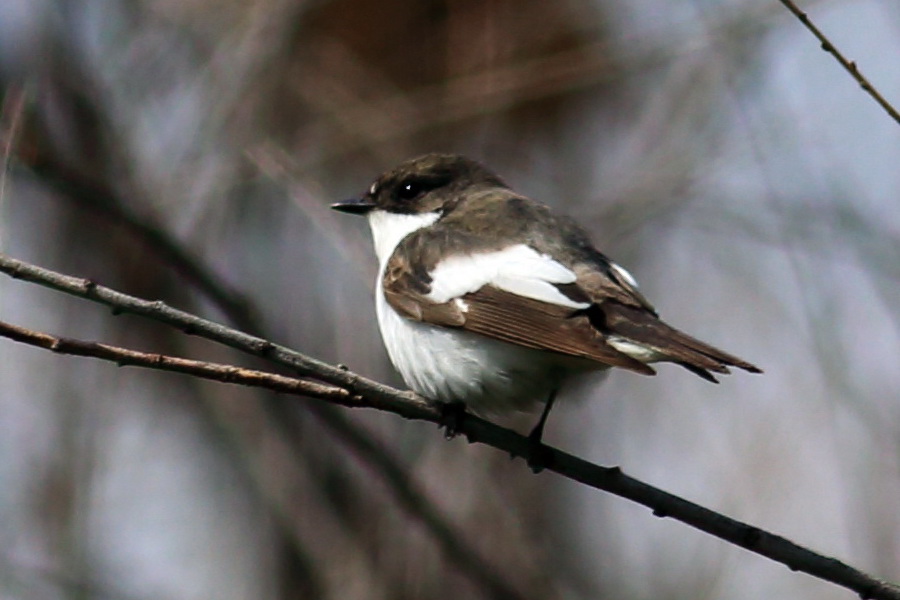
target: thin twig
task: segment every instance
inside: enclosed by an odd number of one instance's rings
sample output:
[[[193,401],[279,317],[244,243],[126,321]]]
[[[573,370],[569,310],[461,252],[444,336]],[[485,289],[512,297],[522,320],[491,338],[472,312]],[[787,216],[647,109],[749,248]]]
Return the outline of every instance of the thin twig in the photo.
[[[546,469],[589,486],[615,494],[648,507],[658,517],[670,517],[796,570],[853,590],[864,599],[900,600],[900,588],[875,578],[838,560],[807,549],[785,538],[736,520],[649,485],[624,474],[620,468],[598,466],[553,448],[544,446],[537,454],[529,439],[517,433],[468,414],[459,425],[459,430],[471,442],[483,443],[516,456],[529,457],[531,465],[538,469]],[[280,364],[303,365],[305,372],[347,392],[347,397],[339,395],[336,400],[346,406],[376,408],[408,418],[442,423],[442,412],[439,406],[410,392],[402,392],[263,340],[169,307],[161,302],[152,302],[126,295],[83,279],[68,276],[15,260],[0,254],[0,270],[12,276],[105,304],[120,312],[129,312],[162,321],[190,332],[263,357]],[[88,347],[109,347],[87,342]]]
[[[847,59],[830,40],[809,18],[807,14],[803,11],[791,0],[781,0],[782,4],[790,10],[819,41],[823,50],[831,54],[842,66],[859,84],[896,122],[900,125],[900,114],[892,104],[888,102],[869,80],[861,73],[855,61]]]
[[[280,393],[307,396],[350,407],[366,407],[364,399],[352,395],[345,389],[304,379],[294,378],[258,370],[223,364],[182,358],[156,353],[148,353],[103,343],[55,336],[21,327],[0,321],[0,335],[9,339],[49,350],[55,353],[95,358],[114,363],[119,367],[136,366],[151,369],[185,374],[210,380],[265,389]]]

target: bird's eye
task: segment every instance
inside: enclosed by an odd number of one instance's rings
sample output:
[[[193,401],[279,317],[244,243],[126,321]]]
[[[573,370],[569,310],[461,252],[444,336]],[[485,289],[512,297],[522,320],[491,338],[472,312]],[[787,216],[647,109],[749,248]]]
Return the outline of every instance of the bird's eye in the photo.
[[[413,181],[409,181],[402,184],[401,185],[398,191],[398,198],[405,200],[411,200],[417,197],[424,191],[424,187],[420,183]]]

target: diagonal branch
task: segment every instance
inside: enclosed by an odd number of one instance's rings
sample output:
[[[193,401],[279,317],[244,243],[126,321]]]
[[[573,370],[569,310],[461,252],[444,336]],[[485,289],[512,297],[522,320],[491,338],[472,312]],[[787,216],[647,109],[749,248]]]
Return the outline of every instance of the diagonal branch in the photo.
[[[516,456],[529,456],[532,464],[594,488],[606,491],[646,506],[657,516],[672,518],[796,570],[850,589],[865,599],[900,600],[900,588],[875,578],[847,564],[803,547],[783,537],[723,515],[628,476],[619,467],[601,467],[548,446],[537,454],[527,437],[467,414],[458,428],[470,441],[488,445]],[[442,412],[438,405],[412,393],[400,391],[305,356],[289,349],[172,308],[159,301],[153,302],[127,295],[86,280],[61,274],[0,255],[0,271],[12,276],[108,305],[116,312],[130,312],[175,326],[189,333],[201,336],[262,357],[276,363],[295,367],[329,385],[305,388],[302,394],[348,406],[374,408],[395,413],[406,418],[442,423]],[[62,348],[99,355],[111,352],[111,346],[88,342],[60,341],[44,334],[36,334],[39,345],[58,351]],[[0,333],[22,341],[29,337],[19,328],[6,327]],[[148,363],[174,365],[154,354],[146,354]],[[218,365],[228,373],[225,382],[239,369]],[[284,392],[290,387],[292,378],[284,378]],[[180,364],[198,368],[199,360]],[[262,378],[259,371],[251,371],[253,377]]]
[[[344,369],[333,366],[280,345],[169,306],[160,300],[152,301],[129,295],[98,284],[90,279],[69,276],[0,254],[0,270],[13,278],[27,281],[108,306],[115,315],[127,313],[145,317],[174,327],[190,335],[197,335],[291,369],[301,375],[339,386],[358,394],[365,394],[373,403],[372,408],[382,408],[384,404],[400,409],[393,411],[407,418],[437,421],[441,412],[437,405],[410,392],[403,394],[388,386],[366,379]],[[395,405],[399,395],[407,399],[399,405]]]
[[[808,14],[803,11],[791,0],[780,0],[819,41],[823,50],[831,54],[841,65],[859,84],[888,114],[895,121],[900,125],[900,114],[897,110],[860,71],[855,61],[849,60],[809,18]]]
[[[103,343],[54,336],[0,321],[0,336],[19,342],[46,349],[55,353],[93,358],[116,363],[118,367],[133,366],[184,374],[220,382],[261,388],[280,393],[313,397],[349,407],[365,407],[364,398],[353,396],[345,389],[304,379],[294,378],[258,370],[223,364],[182,358],[156,353],[148,353]]]

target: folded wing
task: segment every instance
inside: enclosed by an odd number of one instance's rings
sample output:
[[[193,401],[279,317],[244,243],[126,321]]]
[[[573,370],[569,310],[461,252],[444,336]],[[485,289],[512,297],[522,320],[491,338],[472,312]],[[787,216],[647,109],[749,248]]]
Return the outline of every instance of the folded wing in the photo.
[[[604,366],[622,367],[646,374],[655,374],[652,368],[613,347],[593,325],[588,311],[593,305],[576,286],[577,275],[565,266],[525,245],[521,244],[493,252],[452,256],[441,261],[429,272],[416,273],[402,253],[395,253],[386,266],[382,284],[387,301],[403,317],[448,327],[455,327],[521,346],[594,361]]]

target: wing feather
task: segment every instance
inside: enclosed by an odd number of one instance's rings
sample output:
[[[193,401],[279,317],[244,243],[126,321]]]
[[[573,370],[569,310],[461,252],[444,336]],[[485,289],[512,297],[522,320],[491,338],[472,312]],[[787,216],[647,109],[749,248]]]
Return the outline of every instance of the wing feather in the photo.
[[[586,315],[580,311],[528,298],[488,285],[473,293],[466,295],[463,299],[467,307],[463,329],[504,341],[528,347],[591,360],[605,365],[621,367],[650,375],[656,373],[651,367],[619,351],[607,344],[602,335],[594,329]]]
[[[468,276],[470,281],[456,282],[456,291],[474,288],[472,271],[457,268],[440,270],[440,264],[428,277],[430,281],[426,286],[421,275],[417,276],[401,253],[395,253],[386,266],[382,282],[383,291],[388,302],[401,316],[417,321],[457,328],[521,346],[589,360],[608,366],[617,366],[650,375],[656,373],[652,368],[610,346],[593,326],[585,310],[591,304],[574,300],[549,281],[532,276],[536,274],[558,278],[568,284],[572,278],[561,268],[532,269],[520,271],[531,276],[512,280],[511,269],[497,278],[501,284],[511,289],[504,289],[492,282],[483,282],[477,288],[449,298],[450,284],[441,284],[442,278]],[[522,294],[530,288],[531,294]]]
[[[589,303],[576,301],[561,292],[557,285],[573,284],[578,276],[571,270],[545,254],[541,254],[525,244],[518,244],[500,250],[470,254],[458,254],[445,258],[438,263],[429,275],[431,280],[431,290],[427,298],[437,304],[475,292],[487,284],[532,299],[576,309],[588,308]]]

